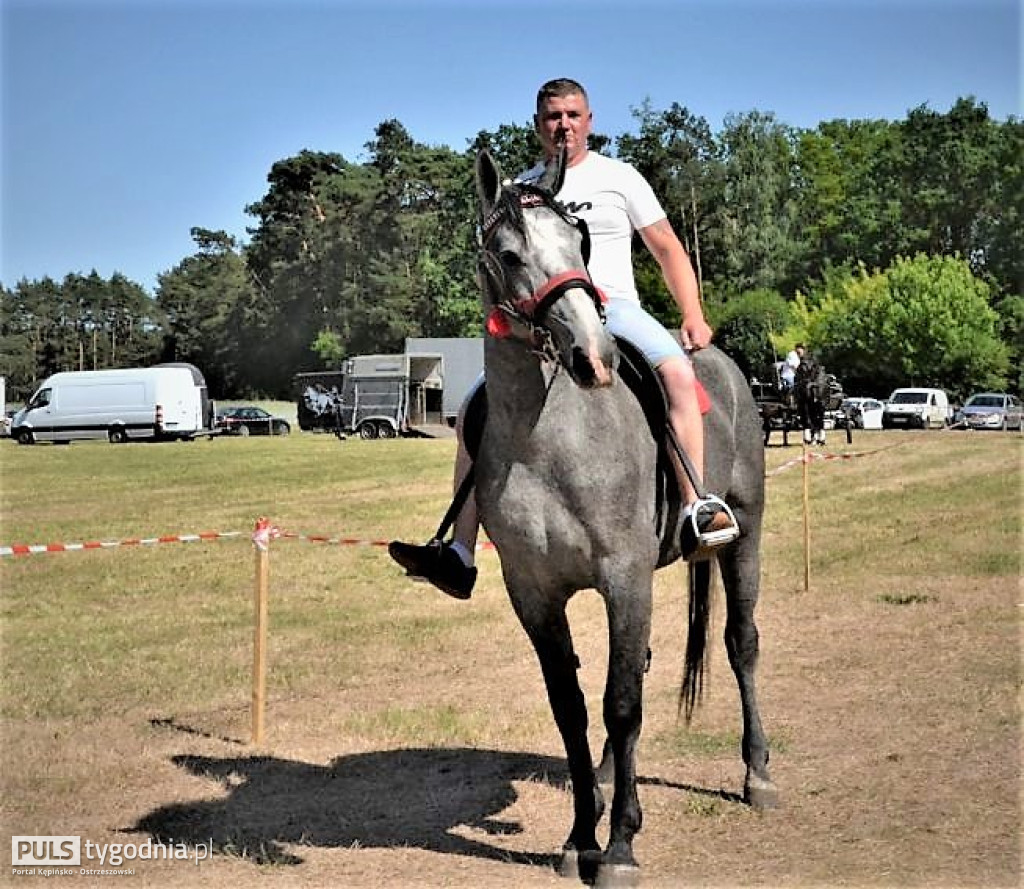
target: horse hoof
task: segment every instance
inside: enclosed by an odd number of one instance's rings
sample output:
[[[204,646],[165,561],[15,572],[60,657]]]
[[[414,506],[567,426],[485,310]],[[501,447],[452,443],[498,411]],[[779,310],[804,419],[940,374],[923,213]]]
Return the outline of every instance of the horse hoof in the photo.
[[[634,865],[603,863],[599,868],[595,886],[599,889],[628,889],[628,887],[636,887],[640,885],[640,868]]]
[[[778,808],[780,804],[778,790],[772,781],[758,778],[755,774],[747,777],[744,788],[744,797],[746,804],[759,811]]]
[[[561,858],[556,869],[557,874],[563,878],[580,879],[579,860],[579,854],[577,850],[573,848],[567,848],[563,850]]]
[[[596,878],[601,859],[601,851],[597,849],[580,852],[574,848],[564,848],[556,872],[560,877],[573,879],[588,884],[593,884]]]

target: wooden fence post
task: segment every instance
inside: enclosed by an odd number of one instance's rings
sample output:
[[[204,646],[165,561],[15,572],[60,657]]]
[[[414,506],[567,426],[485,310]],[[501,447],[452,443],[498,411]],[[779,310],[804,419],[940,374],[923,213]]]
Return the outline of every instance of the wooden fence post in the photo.
[[[268,519],[262,517],[257,520],[253,537],[255,556],[255,611],[253,657],[252,698],[252,745],[259,745],[263,743],[266,682],[266,655],[269,584],[269,543],[271,535],[271,526]]]
[[[810,529],[809,476],[810,454],[806,441],[802,446],[803,490],[802,502],[803,510],[804,571],[804,591],[810,591]]]

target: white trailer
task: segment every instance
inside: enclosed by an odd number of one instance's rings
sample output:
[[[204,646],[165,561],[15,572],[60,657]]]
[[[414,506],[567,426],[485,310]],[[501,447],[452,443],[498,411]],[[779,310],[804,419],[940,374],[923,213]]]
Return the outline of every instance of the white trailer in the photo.
[[[356,355],[343,362],[343,370],[297,374],[293,380],[300,428],[304,430],[325,430],[343,434],[355,434],[364,439],[389,438],[429,434],[429,428],[442,425],[443,361],[439,354]]]
[[[144,368],[60,372],[46,379],[28,401],[27,405],[12,418],[11,436],[23,445],[39,441],[66,442],[90,439],[106,439],[114,443],[150,439],[189,439],[212,434],[213,409],[202,373],[189,364],[170,364]]]

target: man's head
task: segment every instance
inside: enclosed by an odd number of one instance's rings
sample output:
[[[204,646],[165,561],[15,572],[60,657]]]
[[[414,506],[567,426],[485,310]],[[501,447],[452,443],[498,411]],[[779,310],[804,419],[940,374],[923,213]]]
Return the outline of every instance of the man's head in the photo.
[[[568,163],[571,167],[586,156],[588,137],[591,131],[592,117],[586,92],[582,85],[568,78],[560,78],[544,83],[538,91],[536,103],[535,125],[546,156],[550,157],[556,154],[564,142],[568,151]]]

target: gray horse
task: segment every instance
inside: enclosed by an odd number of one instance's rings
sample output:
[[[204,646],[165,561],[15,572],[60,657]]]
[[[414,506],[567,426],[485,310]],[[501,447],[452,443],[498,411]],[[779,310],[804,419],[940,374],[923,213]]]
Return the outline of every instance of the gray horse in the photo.
[[[563,851],[561,872],[589,879],[593,868],[600,885],[633,885],[640,876],[631,843],[642,822],[636,786],[636,750],[642,721],[642,691],[650,635],[654,570],[679,558],[679,508],[666,499],[678,486],[664,484],[665,452],[659,448],[657,429],[619,372],[620,352],[602,322],[601,301],[584,268],[586,232],[554,198],[564,175],[564,156],[552,162],[538,185],[508,184],[486,150],[477,156],[476,175],[481,211],[483,300],[490,334],[486,340],[487,417],[476,457],[476,494],[483,525],[496,547],[511,603],[537,653],[556,724],[564,741],[574,796],[574,821]],[[757,707],[754,678],[759,641],[754,619],[759,579],[759,543],[763,504],[764,473],[759,420],[751,394],[737,367],[722,353],[712,347],[695,354],[695,368],[714,405],[706,418],[706,483],[731,505],[743,533],[718,556],[727,596],[726,645],[741,694],[744,725],[742,751],[747,767],[744,798],[758,808],[776,804],[776,791],[767,770],[768,750]],[[587,739],[588,719],[566,612],[567,603],[578,590],[598,590],[606,605],[610,649],[603,712],[614,783],[609,842],[602,854],[595,832],[605,806]],[[700,695],[708,619],[710,562],[690,565],[691,616],[681,700],[689,716]]]

